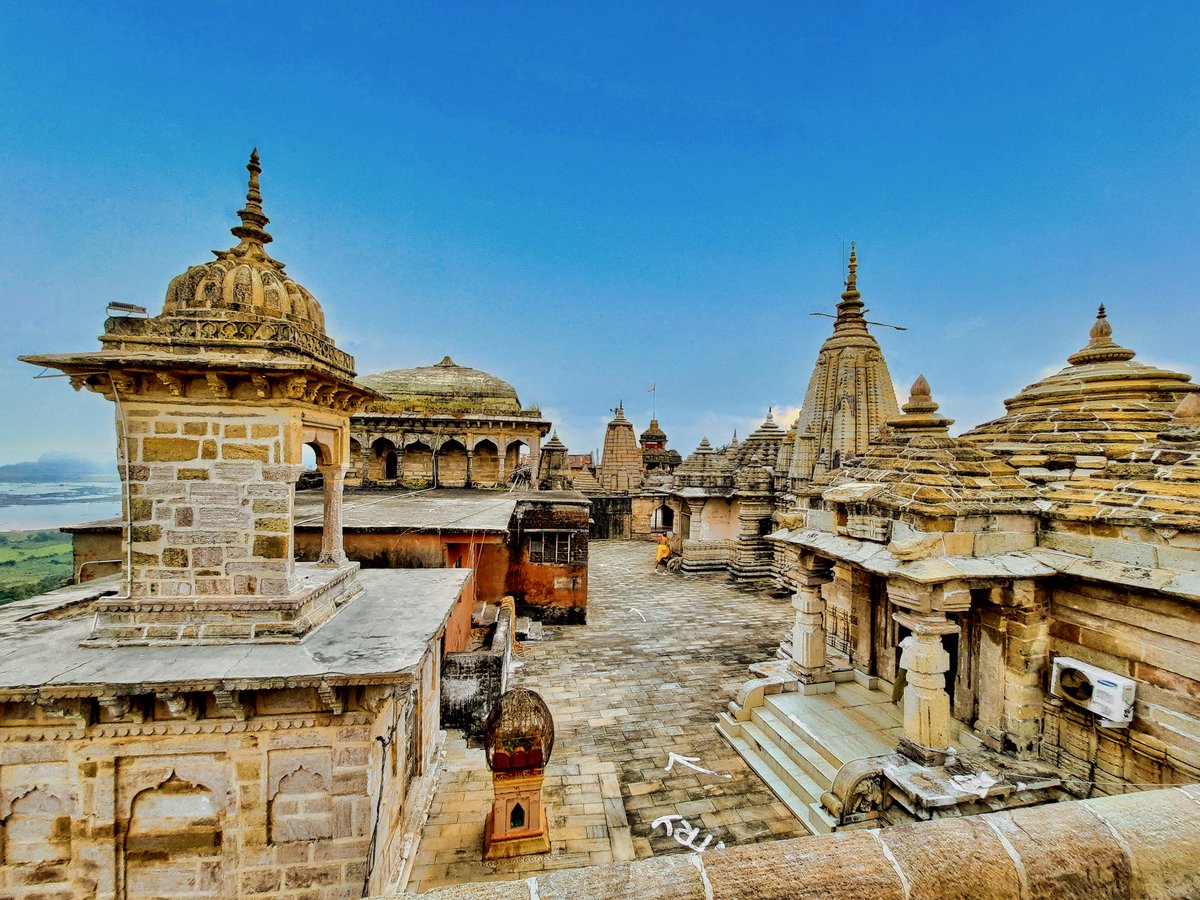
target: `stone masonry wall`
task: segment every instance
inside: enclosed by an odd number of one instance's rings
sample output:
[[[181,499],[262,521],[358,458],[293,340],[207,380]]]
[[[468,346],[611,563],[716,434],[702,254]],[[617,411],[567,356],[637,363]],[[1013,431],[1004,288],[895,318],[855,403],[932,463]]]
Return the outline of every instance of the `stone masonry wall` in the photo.
[[[1158,594],[1062,577],[1054,583],[1049,645],[1053,655],[1070,656],[1137,681],[1134,718],[1128,729],[1098,729],[1090,713],[1048,699],[1042,754],[1082,778],[1092,772],[1093,763],[1109,791],[1119,789],[1119,782],[1170,783],[1200,778],[1200,717],[1195,700],[1200,694],[1200,614],[1193,605]]]
[[[295,418],[288,411],[239,405],[220,408],[204,405],[125,402],[122,407],[130,464],[123,480],[131,516],[132,595],[136,598],[283,596],[291,588],[293,484],[300,471],[285,458],[285,433]]]
[[[416,834],[426,799],[411,792],[428,788],[439,747],[436,651],[433,647],[421,668],[419,686],[407,678],[393,685],[340,689],[335,698],[347,707],[337,712],[312,689],[283,689],[242,696],[245,719],[207,699],[175,716],[161,703],[116,717],[100,710],[92,724],[54,714],[53,707],[9,702],[0,709],[0,827],[3,837],[0,894],[17,899],[132,896],[217,897],[260,895],[315,898],[357,898],[364,888],[373,831],[377,831],[371,890],[396,883],[415,841],[399,840],[394,832]]]

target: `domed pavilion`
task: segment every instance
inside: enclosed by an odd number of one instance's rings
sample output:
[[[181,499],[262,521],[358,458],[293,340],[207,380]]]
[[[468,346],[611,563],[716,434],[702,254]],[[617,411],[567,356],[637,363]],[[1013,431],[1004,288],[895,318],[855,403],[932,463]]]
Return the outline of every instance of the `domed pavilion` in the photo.
[[[537,474],[540,464],[540,444],[551,428],[537,407],[523,407],[514,386],[494,375],[455,363],[448,355],[434,365],[392,370],[365,376],[358,382],[381,396],[352,420],[351,479],[366,484],[380,484],[413,487],[492,487],[505,485],[516,468],[528,463]]]

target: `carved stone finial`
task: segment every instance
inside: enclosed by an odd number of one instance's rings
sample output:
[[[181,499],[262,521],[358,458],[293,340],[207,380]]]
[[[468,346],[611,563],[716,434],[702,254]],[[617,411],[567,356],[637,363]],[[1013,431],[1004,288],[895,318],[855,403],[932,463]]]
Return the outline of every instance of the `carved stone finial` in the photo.
[[[263,210],[262,203],[263,198],[260,190],[259,177],[262,171],[257,148],[252,151],[246,168],[250,173],[245,207],[238,211],[238,215],[241,220],[241,225],[235,227],[230,231],[245,244],[265,245],[274,239],[264,228],[270,222]]]
[[[954,421],[937,415],[939,405],[933,400],[930,386],[924,375],[919,375],[912,385],[908,402],[902,406],[903,414],[900,418],[887,421],[887,425],[908,435],[922,434],[943,435],[948,434],[948,427]]]
[[[901,409],[907,414],[931,414],[937,411],[939,406],[932,398],[930,385],[923,374],[916,379],[911,387],[909,400]]]
[[[1098,309],[1096,320],[1089,331],[1089,342],[1087,346],[1068,358],[1068,362],[1074,365],[1108,361],[1122,361],[1131,359],[1136,355],[1134,351],[1120,346],[1112,340],[1113,328],[1107,317],[1105,308],[1102,303]]]
[[[845,282],[845,290],[841,295],[841,300],[838,305],[838,324],[844,324],[850,319],[856,320],[861,327],[862,307],[861,294],[857,288],[857,270],[858,266],[855,245],[852,241],[848,267],[848,276]]]

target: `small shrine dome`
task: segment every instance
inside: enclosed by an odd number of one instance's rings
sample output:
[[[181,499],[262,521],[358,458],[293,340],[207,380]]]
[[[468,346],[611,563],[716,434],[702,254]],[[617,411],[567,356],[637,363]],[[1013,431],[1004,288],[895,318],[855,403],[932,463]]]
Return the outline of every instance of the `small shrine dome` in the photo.
[[[1119,459],[1151,440],[1170,422],[1174,409],[1189,394],[1200,390],[1188,375],[1134,362],[1135,352],[1116,343],[1104,306],[1100,306],[1089,334],[1089,344],[1069,357],[1067,367],[1030,385],[1005,402],[1006,415],[964,432],[962,439],[989,448],[1001,456],[1017,459],[1020,466],[1054,470],[1075,469],[1081,459],[1090,462]]]
[[[549,709],[538,693],[518,687],[503,694],[495,704],[484,725],[484,749],[488,768],[497,773],[512,773],[543,769],[548,762],[554,746],[554,724]]]
[[[213,251],[217,259],[190,267],[171,281],[167,289],[163,314],[201,319],[256,318],[286,321],[307,332],[325,337],[325,320],[321,306],[311,293],[284,273],[285,265],[269,255],[264,247],[274,239],[264,228],[270,222],[263,210],[258,178],[262,170],[256,148],[251,155],[247,168],[250,173],[246,204],[238,213],[241,223],[230,230],[240,243],[228,250]]]

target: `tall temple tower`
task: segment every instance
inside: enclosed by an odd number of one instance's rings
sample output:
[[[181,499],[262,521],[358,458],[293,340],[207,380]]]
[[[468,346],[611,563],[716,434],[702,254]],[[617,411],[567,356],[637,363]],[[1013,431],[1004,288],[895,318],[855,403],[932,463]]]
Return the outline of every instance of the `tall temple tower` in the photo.
[[[624,416],[623,404],[618,404],[614,418],[607,424],[602,456],[597,476],[603,490],[608,492],[627,493],[640,487],[643,475],[643,457],[635,436],[633,423]]]
[[[834,332],[823,344],[807,389],[798,423],[789,472],[792,485],[802,484],[839,465],[844,456],[862,454],[886,421],[900,416],[893,384],[879,345],[869,331],[863,313],[863,303],[857,285],[857,256],[852,242],[848,277],[837,310]]]

